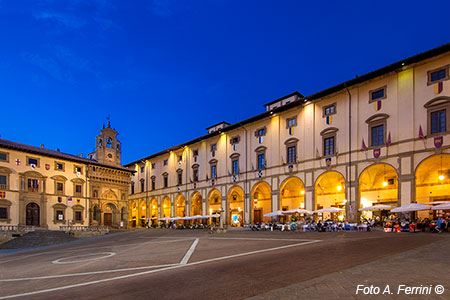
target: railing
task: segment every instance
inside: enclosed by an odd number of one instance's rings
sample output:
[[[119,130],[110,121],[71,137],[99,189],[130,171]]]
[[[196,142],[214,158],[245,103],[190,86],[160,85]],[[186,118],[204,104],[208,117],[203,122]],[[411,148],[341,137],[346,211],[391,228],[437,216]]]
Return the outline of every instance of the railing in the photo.
[[[39,188],[33,187],[28,187],[28,192],[35,192],[35,193],[39,192]]]
[[[106,226],[59,226],[61,232],[62,231],[103,231],[109,232],[109,228]]]
[[[5,232],[13,231],[18,232],[28,232],[36,230],[34,226],[22,225],[0,225],[0,231]]]
[[[0,184],[0,190],[6,190],[7,189],[7,185],[5,184]]]

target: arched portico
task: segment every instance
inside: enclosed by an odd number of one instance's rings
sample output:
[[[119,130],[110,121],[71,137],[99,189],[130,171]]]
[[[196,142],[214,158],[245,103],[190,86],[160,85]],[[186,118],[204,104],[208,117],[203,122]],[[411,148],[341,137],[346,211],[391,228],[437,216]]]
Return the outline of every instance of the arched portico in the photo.
[[[327,171],[320,175],[317,179],[315,185],[315,204],[314,206],[316,210],[324,208],[333,207],[345,209],[346,204],[347,200],[345,198],[345,180],[344,176],[340,173],[336,171]],[[343,219],[345,215],[345,211],[341,213],[323,213],[321,217],[325,220],[330,218],[333,219],[340,218],[338,219]]]
[[[271,192],[271,188],[269,184],[265,181],[261,181],[254,185],[252,190],[251,205],[252,209],[251,214],[251,223],[254,224],[262,223],[264,220],[268,222],[272,218],[265,218],[264,215],[270,213],[272,209]]]
[[[227,211],[227,221],[226,221],[228,225],[233,226],[239,227],[243,226],[244,218],[244,193],[243,189],[239,186],[234,186],[230,188],[228,193],[227,202],[228,206]]]

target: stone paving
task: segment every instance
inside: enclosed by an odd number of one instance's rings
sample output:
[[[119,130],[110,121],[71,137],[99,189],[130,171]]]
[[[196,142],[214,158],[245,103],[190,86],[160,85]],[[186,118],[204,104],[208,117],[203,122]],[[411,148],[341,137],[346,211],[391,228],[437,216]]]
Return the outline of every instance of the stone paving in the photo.
[[[440,241],[398,254],[340,271],[332,273],[265,293],[248,299],[249,300],[270,300],[281,299],[285,300],[296,299],[418,299],[450,299],[450,236]],[[397,295],[399,285],[405,285],[409,287],[432,285],[431,294],[427,295],[407,295],[403,292]],[[356,296],[356,289],[359,284],[369,287],[380,287],[379,295],[365,295],[361,292]],[[440,295],[435,293],[435,285],[441,285],[445,287],[445,292]],[[382,292],[388,284],[392,294]]]

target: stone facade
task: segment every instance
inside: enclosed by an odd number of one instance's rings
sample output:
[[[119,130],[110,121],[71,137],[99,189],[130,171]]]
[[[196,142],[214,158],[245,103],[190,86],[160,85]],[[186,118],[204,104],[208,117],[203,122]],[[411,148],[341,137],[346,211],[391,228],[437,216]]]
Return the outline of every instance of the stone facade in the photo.
[[[311,210],[332,206],[346,209],[336,217],[356,220],[360,217],[359,208],[381,203],[398,206],[414,202],[422,203],[450,200],[450,135],[450,85],[449,80],[450,48],[449,44],[409,58],[306,97],[296,92],[266,104],[266,112],[249,119],[231,125],[225,122],[209,127],[206,135],[194,140],[149,156],[126,165],[131,170],[135,171],[130,192],[130,219],[132,225],[140,226],[150,219],[200,214],[206,215],[224,208],[226,223],[237,226],[271,220],[263,215],[273,211],[300,208]]]
[[[122,220],[126,227],[128,221],[127,202],[128,190],[130,183],[131,172],[120,165],[120,148],[112,148],[119,153],[115,153],[114,159],[119,159],[109,163],[45,149],[43,144],[40,148],[0,139],[0,225],[32,225],[55,230],[62,225],[102,225],[118,227]],[[116,138],[117,132],[109,126],[102,130],[101,137],[105,134],[114,133],[110,135],[113,142],[119,144]],[[99,153],[98,149],[95,154]]]

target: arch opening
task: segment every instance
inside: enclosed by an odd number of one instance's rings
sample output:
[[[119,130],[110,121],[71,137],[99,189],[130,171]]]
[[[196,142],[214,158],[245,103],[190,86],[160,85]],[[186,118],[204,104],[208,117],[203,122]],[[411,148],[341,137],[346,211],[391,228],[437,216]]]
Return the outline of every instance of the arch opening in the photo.
[[[243,216],[244,210],[244,192],[242,188],[238,186],[234,186],[229,190],[227,200],[228,198],[227,219],[227,225],[234,227],[243,227],[244,214]]]
[[[260,224],[264,221],[265,222],[270,222],[272,218],[268,217],[264,217],[264,215],[270,213],[272,209],[271,189],[268,183],[264,182],[258,182],[253,188],[251,200],[252,214],[251,213],[252,224]]]
[[[316,181],[315,186],[315,210],[332,207],[338,208],[345,209],[346,203],[347,202],[345,194],[345,180],[343,175],[338,172],[334,171],[327,171],[319,176]],[[343,220],[345,217],[345,212],[333,213],[326,212],[319,215],[318,218],[324,220],[330,219],[333,220]]]

